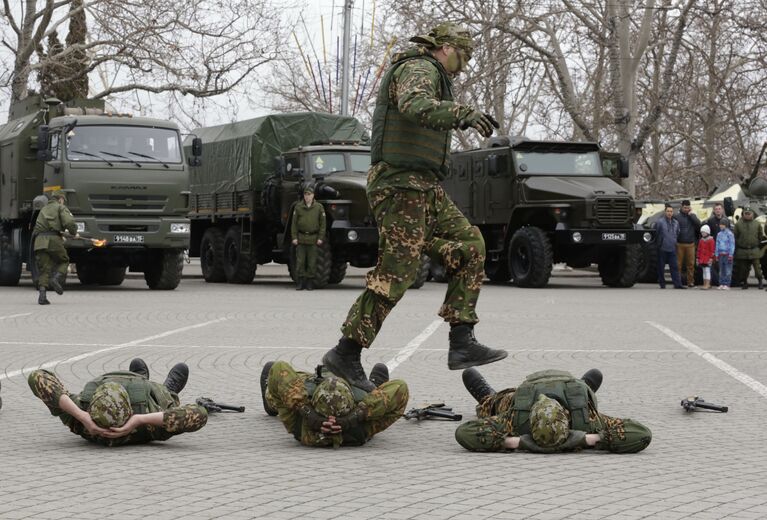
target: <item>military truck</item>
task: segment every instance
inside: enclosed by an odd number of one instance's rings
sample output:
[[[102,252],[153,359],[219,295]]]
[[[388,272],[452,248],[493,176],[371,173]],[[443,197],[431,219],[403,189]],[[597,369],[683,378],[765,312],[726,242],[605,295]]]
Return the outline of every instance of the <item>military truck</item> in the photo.
[[[375,264],[377,256],[378,232],[369,210],[365,191],[370,158],[367,132],[355,118],[321,113],[289,113],[271,115],[249,120],[193,130],[200,139],[206,158],[205,165],[191,169],[191,256],[199,256],[204,279],[208,282],[252,283],[258,265],[273,262],[288,264],[291,275],[294,256],[289,231],[294,206],[301,198],[304,184],[315,184],[315,197],[326,209],[328,237],[318,251],[316,287],[342,282],[349,264],[356,267],[369,267]]]
[[[520,287],[545,287],[548,283],[554,263],[564,263],[577,269],[597,263],[603,284],[612,287],[631,287],[636,281],[640,243],[653,241],[653,233],[635,224],[635,204],[629,193],[611,178],[617,172],[619,177],[627,176],[627,162],[600,153],[597,143],[537,141],[522,137],[500,137],[489,140],[486,148],[453,153],[449,175],[443,182],[444,188],[470,221],[482,231],[487,246],[486,275],[492,281],[512,281]]]
[[[36,196],[56,190],[64,190],[81,236],[106,240],[105,247],[94,248],[90,240],[67,239],[66,247],[82,284],[121,285],[127,269],[133,272],[142,272],[150,289],[175,289],[180,282],[185,249],[189,247],[188,192],[188,167],[184,160],[179,129],[174,123],[162,120],[108,113],[102,100],[79,100],[63,103],[56,99],[31,96],[12,107],[8,122],[0,128],[0,285],[18,285],[24,262],[36,281],[32,231],[38,210],[33,203]]]

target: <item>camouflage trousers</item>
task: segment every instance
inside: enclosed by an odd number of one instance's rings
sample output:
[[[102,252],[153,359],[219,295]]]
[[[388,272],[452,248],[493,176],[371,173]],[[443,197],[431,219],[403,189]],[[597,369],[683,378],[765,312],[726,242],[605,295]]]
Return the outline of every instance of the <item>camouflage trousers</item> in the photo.
[[[440,186],[427,191],[388,188],[370,196],[370,205],[378,226],[379,244],[377,265],[366,276],[366,288],[353,305],[341,329],[344,336],[352,339],[364,347],[371,345],[388,315],[417,277],[423,253],[442,262],[449,279],[446,295],[438,314],[450,323],[476,323],[478,319],[475,309],[484,275],[485,243],[478,227],[472,226]]]
[[[278,411],[278,416],[288,432],[295,435],[301,417],[296,410],[304,404],[311,404],[311,397],[307,391],[306,382],[314,377],[313,374],[297,371],[287,362],[277,360],[271,368],[267,382],[266,399],[269,404]],[[367,406],[368,414],[362,426],[364,439],[363,443],[390,426],[402,416],[407,405],[409,393],[406,383],[401,380],[393,380],[382,384],[364,397],[361,402]],[[301,424],[298,436],[301,443],[307,446],[333,446],[333,438],[309,429],[305,424]],[[349,444],[345,436],[343,444]]]
[[[471,451],[504,451],[504,439],[508,436],[517,436],[521,434],[514,427],[515,412],[513,408],[514,388],[509,388],[486,397],[476,406],[477,420],[468,421],[459,426],[455,433],[456,440],[465,448]],[[633,419],[614,418],[598,412],[593,403],[589,402],[589,433],[600,433],[603,439],[594,448],[615,453],[634,453],[645,449],[650,443],[652,436],[650,429]]]
[[[69,258],[62,240],[51,240],[47,249],[41,249],[34,252],[39,274],[38,279],[38,287],[49,289],[51,288],[49,283],[51,274],[55,272],[66,275],[69,264]]]

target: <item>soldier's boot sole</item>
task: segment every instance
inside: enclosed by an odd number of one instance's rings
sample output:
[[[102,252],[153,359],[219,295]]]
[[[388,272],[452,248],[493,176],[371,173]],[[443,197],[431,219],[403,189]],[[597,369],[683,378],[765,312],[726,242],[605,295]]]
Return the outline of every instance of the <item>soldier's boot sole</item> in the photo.
[[[374,384],[377,387],[389,381],[389,371],[387,365],[383,363],[378,363],[373,366],[370,372],[369,378],[370,382]]]
[[[134,358],[131,362],[129,366],[129,371],[137,374],[141,375],[147,379],[149,379],[149,369],[146,363],[140,358]]]
[[[165,387],[172,392],[179,393],[184,389],[188,380],[189,370],[188,366],[184,363],[178,363],[173,366],[169,372],[164,384]]]
[[[368,379],[362,367],[359,354],[353,355],[340,355],[334,347],[326,353],[322,359],[322,364],[331,372],[337,376],[342,378],[352,385],[364,390],[370,392],[376,388],[374,384]]]
[[[496,393],[483,376],[474,368],[467,368],[462,375],[462,380],[465,387],[478,403],[483,401],[488,396]]]
[[[266,392],[270,370],[274,363],[273,361],[269,362],[263,367],[260,378],[260,386],[263,406],[266,413],[270,416],[278,416],[278,411],[269,404],[266,398]]]

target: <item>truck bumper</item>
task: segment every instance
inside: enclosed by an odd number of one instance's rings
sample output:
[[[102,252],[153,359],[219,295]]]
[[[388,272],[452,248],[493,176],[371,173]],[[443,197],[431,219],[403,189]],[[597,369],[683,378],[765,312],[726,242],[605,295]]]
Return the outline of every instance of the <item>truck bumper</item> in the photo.
[[[641,229],[557,229],[554,233],[554,240],[557,245],[614,245],[637,244],[648,243],[653,241],[655,237],[655,232],[651,230]]]
[[[123,218],[118,217],[84,216],[76,215],[75,220],[83,236],[107,240],[106,251],[113,248],[126,249],[188,249],[190,242],[190,221],[187,217]],[[79,240],[67,240],[66,245],[68,249],[88,248],[92,247],[89,241]]]
[[[365,244],[378,244],[378,233],[377,228],[369,226],[354,226],[350,221],[340,221],[336,220],[332,224],[329,235],[330,242],[333,246],[344,244],[348,245]]]

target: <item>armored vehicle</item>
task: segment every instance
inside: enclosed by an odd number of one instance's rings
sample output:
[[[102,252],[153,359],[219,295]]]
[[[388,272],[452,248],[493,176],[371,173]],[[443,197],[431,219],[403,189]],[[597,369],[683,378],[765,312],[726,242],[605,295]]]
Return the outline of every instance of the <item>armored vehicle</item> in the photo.
[[[36,280],[32,231],[37,213],[33,200],[45,192],[63,190],[67,195],[67,205],[74,215],[80,236],[107,240],[105,247],[94,248],[91,240],[67,239],[66,245],[71,261],[76,264],[78,278],[82,284],[120,285],[127,270],[143,273],[148,286],[153,289],[174,289],[180,283],[185,249],[189,246],[188,194],[188,167],[184,160],[178,126],[168,121],[108,113],[101,100],[78,100],[66,103],[32,96],[12,106],[9,121],[0,128],[0,285],[15,285],[19,282],[24,262]]]
[[[204,278],[207,282],[252,283],[258,264],[273,262],[288,264],[291,274],[294,255],[289,234],[293,208],[300,199],[306,182],[315,184],[315,197],[326,209],[328,237],[319,250],[315,283],[319,287],[340,282],[345,276],[348,264],[357,267],[369,267],[375,264],[377,256],[378,232],[369,210],[365,191],[370,157],[366,130],[356,119],[323,113],[290,113],[272,115],[225,125],[197,129],[193,132],[201,139],[206,158],[205,165],[192,169],[190,218],[192,223],[191,256],[199,255]]]
[[[523,137],[501,137],[490,140],[486,148],[454,153],[449,175],[443,182],[445,189],[471,222],[482,230],[487,245],[486,274],[492,281],[513,281],[520,287],[545,287],[549,281],[553,263],[562,263],[580,269],[596,262],[603,284],[613,287],[631,287],[636,280],[640,243],[653,241],[653,233],[635,224],[635,204],[630,194],[610,177],[627,175],[627,164],[610,156],[602,156],[597,143],[533,141]]]

